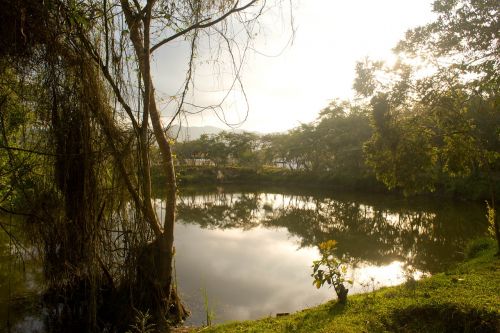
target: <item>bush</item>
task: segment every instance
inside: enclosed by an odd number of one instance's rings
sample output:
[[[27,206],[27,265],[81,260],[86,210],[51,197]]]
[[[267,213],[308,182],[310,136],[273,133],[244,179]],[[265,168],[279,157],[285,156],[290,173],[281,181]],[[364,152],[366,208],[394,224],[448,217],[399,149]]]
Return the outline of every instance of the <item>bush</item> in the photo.
[[[326,283],[333,287],[338,297],[338,302],[341,304],[346,304],[347,300],[347,295],[349,290],[345,287],[345,283],[354,283],[350,280],[346,279],[347,268],[346,261],[335,256],[337,242],[333,240],[330,240],[319,244],[320,255],[322,256],[320,260],[314,260],[312,265],[313,271],[311,275],[314,279],[313,283],[318,289]]]
[[[494,247],[495,243],[493,239],[489,238],[479,238],[469,242],[466,246],[465,250],[465,254],[467,258],[472,259],[470,258],[475,258],[481,252]]]

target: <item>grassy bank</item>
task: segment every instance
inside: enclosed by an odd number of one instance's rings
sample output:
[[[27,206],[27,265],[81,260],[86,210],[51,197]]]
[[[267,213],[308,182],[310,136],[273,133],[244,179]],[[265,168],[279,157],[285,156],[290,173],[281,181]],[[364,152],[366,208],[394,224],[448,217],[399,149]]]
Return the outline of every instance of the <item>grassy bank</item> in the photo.
[[[334,301],[279,318],[267,318],[259,320],[230,323],[198,330],[204,332],[410,332],[500,332],[500,259],[494,255],[496,250],[493,242],[483,242],[475,243],[469,250],[469,259],[448,272],[437,274],[419,281],[395,287],[384,288],[375,292],[351,296],[346,306],[339,305]]]

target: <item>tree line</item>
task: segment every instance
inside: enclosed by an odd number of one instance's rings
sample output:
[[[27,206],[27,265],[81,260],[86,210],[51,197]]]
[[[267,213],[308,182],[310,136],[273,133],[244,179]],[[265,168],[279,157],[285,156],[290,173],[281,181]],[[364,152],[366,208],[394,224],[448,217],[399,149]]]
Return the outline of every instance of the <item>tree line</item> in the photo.
[[[174,149],[178,163],[182,165],[210,165],[218,167],[235,166],[255,168],[270,167],[279,167],[291,170],[304,171],[318,173],[326,172],[346,176],[364,175],[371,172],[366,165],[363,153],[363,145],[371,136],[373,131],[370,125],[369,109],[360,107],[349,102],[333,101],[328,107],[321,111],[319,118],[314,123],[304,124],[285,133],[280,133],[261,135],[249,132],[238,133],[225,131],[218,134],[204,135],[195,140],[175,143]]]

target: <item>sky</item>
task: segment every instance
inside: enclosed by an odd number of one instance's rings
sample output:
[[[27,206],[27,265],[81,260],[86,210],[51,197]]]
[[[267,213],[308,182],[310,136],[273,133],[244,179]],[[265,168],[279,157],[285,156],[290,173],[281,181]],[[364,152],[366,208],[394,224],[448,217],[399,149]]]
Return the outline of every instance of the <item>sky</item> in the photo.
[[[262,133],[281,132],[315,120],[321,110],[334,98],[344,99],[354,97],[352,87],[355,63],[368,57],[375,60],[390,60],[393,56],[391,50],[410,28],[425,24],[433,20],[432,0],[293,0],[294,37],[291,43],[292,30],[290,26],[289,9],[285,7],[269,10],[261,18],[251,50],[246,51],[240,75],[245,92],[237,85],[230,91],[233,83],[229,58],[214,53],[215,45],[204,43],[200,46],[193,86],[186,97],[186,101],[201,105],[219,104],[222,99],[224,110],[208,110],[182,118],[182,124],[190,126],[213,126],[230,129],[225,123],[231,123],[235,128]],[[182,89],[189,57],[187,43],[180,41],[158,50],[154,57],[153,74],[164,122],[168,122],[174,112],[173,107],[175,100],[170,97]]]

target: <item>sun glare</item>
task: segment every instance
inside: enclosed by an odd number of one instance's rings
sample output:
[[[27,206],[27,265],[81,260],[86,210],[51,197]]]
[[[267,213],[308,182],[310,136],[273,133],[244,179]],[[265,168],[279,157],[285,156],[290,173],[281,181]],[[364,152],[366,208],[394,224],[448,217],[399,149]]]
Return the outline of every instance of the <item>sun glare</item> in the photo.
[[[284,131],[314,120],[318,114],[333,98],[353,98],[352,87],[355,63],[367,57],[376,60],[384,60],[389,65],[397,60],[391,50],[409,28],[426,23],[432,19],[431,1],[376,1],[361,0],[346,2],[320,0],[296,2],[293,13],[296,30],[292,45],[288,44],[292,32],[289,26],[277,18],[275,12],[270,11],[264,19],[274,23],[260,31],[254,45],[245,58],[245,62],[240,74],[245,94],[238,85],[232,86],[229,71],[222,65],[222,70],[211,76],[205,75],[204,65],[200,67],[190,98],[199,106],[218,105],[223,102],[220,108],[210,108],[200,114],[190,115],[187,119],[190,126],[212,125],[226,128],[224,121],[243,129],[262,133]],[[176,49],[167,50],[156,58],[156,76],[159,81],[159,89],[168,95],[176,92],[180,87],[173,88],[168,78],[179,79],[175,75],[171,77],[172,69],[185,67],[185,59],[174,55],[184,52],[182,47],[176,45]],[[167,120],[175,111],[165,106],[164,116]],[[231,86],[235,91],[227,94]],[[174,61],[164,61],[168,58]]]
[[[403,262],[396,260],[387,265],[379,266],[363,265],[359,267],[355,267],[353,270],[354,280],[356,284],[362,288],[378,288],[382,286],[382,282],[386,286],[391,286],[400,284],[411,278],[417,280],[421,278],[424,273],[420,271],[416,271],[409,269],[405,269]]]

